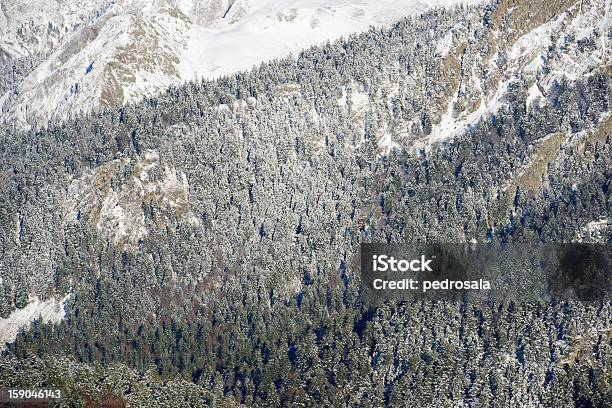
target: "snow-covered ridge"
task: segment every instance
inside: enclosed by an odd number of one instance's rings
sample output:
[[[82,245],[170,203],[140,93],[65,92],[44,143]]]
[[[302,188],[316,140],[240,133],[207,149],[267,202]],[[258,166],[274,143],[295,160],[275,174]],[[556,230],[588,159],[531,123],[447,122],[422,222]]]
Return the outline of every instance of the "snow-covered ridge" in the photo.
[[[114,0],[29,0],[1,0],[0,5],[0,62],[5,62],[11,59],[51,51],[77,30],[92,24],[109,6]]]
[[[65,311],[64,306],[71,295],[67,295],[61,299],[50,298],[44,302],[35,297],[24,308],[15,310],[5,319],[0,318],[0,351],[4,350],[7,343],[14,342],[18,334],[23,329],[28,329],[31,323],[37,320],[44,323],[59,323],[65,316]]]
[[[580,78],[587,78],[594,70],[602,69],[611,63],[608,34],[612,26],[609,2],[600,0],[578,2],[561,12],[552,19],[524,33],[514,40],[510,40],[505,49],[503,45],[509,38],[501,38],[495,31],[491,32],[492,36],[489,40],[498,51],[490,58],[478,62],[486,67],[487,77],[494,80],[488,84],[481,78],[474,66],[466,68],[466,76],[458,85],[442,113],[439,120],[435,122],[427,139],[415,144],[418,148],[428,147],[433,142],[444,140],[462,133],[482,120],[507,105],[508,86],[528,82],[526,109],[539,108],[548,103],[554,87],[565,80],[571,83]],[[453,41],[447,35],[436,46],[436,54],[447,57],[452,48],[461,49],[461,43],[466,39],[457,38]],[[472,105],[471,109],[456,109],[462,97],[464,105]],[[513,13],[521,11],[514,8],[506,10],[511,19]],[[504,55],[503,62],[499,59],[500,53]]]
[[[24,127],[43,126],[51,119],[63,119],[89,111],[100,106],[117,106],[161,91],[171,85],[199,78],[213,78],[249,68],[262,62],[297,52],[311,45],[335,39],[376,26],[388,25],[403,17],[422,12],[429,8],[460,3],[476,3],[480,0],[330,0],[231,0],[115,0],[92,20],[74,13],[79,4],[77,0],[52,9],[57,13],[65,12],[84,25],[58,45],[47,59],[20,83],[15,94],[2,96],[5,120],[16,122]],[[35,26],[46,25],[44,12],[30,16]],[[104,8],[101,0],[84,8],[93,11]],[[9,21],[14,9],[1,7]]]

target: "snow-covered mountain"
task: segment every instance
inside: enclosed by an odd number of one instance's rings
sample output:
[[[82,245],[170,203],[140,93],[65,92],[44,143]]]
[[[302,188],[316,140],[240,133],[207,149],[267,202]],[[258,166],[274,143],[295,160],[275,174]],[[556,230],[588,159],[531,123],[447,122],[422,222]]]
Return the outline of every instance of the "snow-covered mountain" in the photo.
[[[41,63],[15,87],[0,96],[0,106],[5,121],[16,121],[21,127],[42,126],[52,119],[62,119],[90,111],[97,107],[117,106],[158,92],[171,85],[198,78],[213,78],[249,68],[261,62],[294,53],[308,46],[366,30],[371,26],[387,25],[404,16],[411,15],[433,7],[467,2],[459,0],[334,0],[330,1],[312,0],[115,0],[52,2],[40,1],[27,5],[10,0],[0,4],[0,53],[6,63],[23,56],[46,55]]]
[[[54,0],[0,0],[0,63],[7,63],[16,58],[38,54],[47,54],[78,30],[92,23],[99,16],[104,13],[113,2],[112,0],[72,0],[68,1]]]

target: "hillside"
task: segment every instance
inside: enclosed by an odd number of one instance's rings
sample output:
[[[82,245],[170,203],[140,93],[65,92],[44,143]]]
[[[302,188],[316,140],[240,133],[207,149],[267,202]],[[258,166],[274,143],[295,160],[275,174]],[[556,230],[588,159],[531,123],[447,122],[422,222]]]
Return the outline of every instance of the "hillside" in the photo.
[[[17,124],[21,128],[38,127],[90,112],[99,107],[115,107],[161,93],[170,86],[201,78],[211,79],[251,68],[264,61],[285,57],[306,47],[367,30],[369,26],[389,25],[398,19],[442,4],[453,5],[457,0],[440,0],[424,2],[418,0],[384,1],[361,0],[352,2],[309,0],[276,1],[250,0],[171,0],[155,1],[127,0],[111,1],[102,0],[93,2],[68,2],[65,6],[59,2],[38,2],[27,7],[17,2],[0,6],[5,16],[0,22],[0,51],[4,56],[6,76],[11,78],[11,84],[0,88],[0,106],[3,121]]]
[[[0,318],[0,327],[43,305],[63,304],[64,313],[40,318],[7,342],[0,361],[0,387],[61,387],[72,404],[115,402],[135,406],[435,406],[605,406],[609,403],[612,308],[609,301],[587,302],[544,298],[537,302],[475,302],[471,300],[386,302],[374,308],[360,296],[359,243],[455,242],[498,243],[612,242],[610,223],[611,152],[609,6],[607,0],[499,1],[487,4],[436,9],[330,43],[309,47],[295,56],[269,61],[255,68],[213,80],[192,81],[134,103],[98,110],[35,130],[19,131],[7,123],[0,130]]]

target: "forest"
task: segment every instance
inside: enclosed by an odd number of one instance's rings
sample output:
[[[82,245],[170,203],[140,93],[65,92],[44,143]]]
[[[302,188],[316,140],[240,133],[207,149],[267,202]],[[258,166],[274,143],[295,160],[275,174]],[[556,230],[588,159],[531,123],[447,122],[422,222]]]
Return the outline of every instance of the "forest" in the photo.
[[[0,127],[0,314],[5,319],[35,296],[42,299],[68,297],[63,321],[51,325],[35,320],[0,356],[0,388],[57,387],[65,391],[62,406],[304,406],[506,407],[510,406],[609,407],[612,303],[555,300],[490,302],[472,300],[387,302],[372,307],[360,294],[359,249],[360,242],[395,243],[455,242],[522,243],[612,242],[610,229],[588,227],[609,219],[611,178],[610,59],[578,77],[552,79],[542,104],[528,103],[532,79],[519,70],[508,80],[501,106],[450,137],[437,137],[442,120],[455,90],[456,111],[469,108],[485,94],[493,94],[510,68],[510,40],[578,6],[578,2],[517,2],[516,7],[533,15],[530,25],[509,16],[507,1],[437,10],[305,51],[219,80],[186,83],[149,99],[24,132],[7,123]],[[538,75],[546,78],[570,48],[579,59],[600,45],[608,30],[579,40],[559,32]],[[431,46],[453,32],[453,49],[444,57]],[[481,79],[482,96],[470,85],[469,74]],[[586,9],[606,2],[579,2]]]

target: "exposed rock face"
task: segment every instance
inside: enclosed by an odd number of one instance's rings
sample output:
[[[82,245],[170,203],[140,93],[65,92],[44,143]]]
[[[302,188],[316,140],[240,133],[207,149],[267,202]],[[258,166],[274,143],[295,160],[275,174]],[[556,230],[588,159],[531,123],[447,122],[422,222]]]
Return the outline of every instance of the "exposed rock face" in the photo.
[[[188,211],[188,182],[185,174],[162,164],[156,151],[148,151],[138,160],[131,160],[127,158],[116,159],[79,178],[72,181],[68,191],[69,195],[66,207],[66,215],[68,222],[81,222],[86,220],[94,225],[105,236],[110,238],[115,245],[122,246],[127,250],[135,248],[141,240],[147,236],[148,225],[164,226],[169,217],[181,218]]]
[[[554,100],[555,90],[562,81],[572,82],[581,77],[585,77],[609,64],[610,58],[605,36],[610,27],[610,19],[600,18],[606,14],[606,2],[581,2],[573,0],[563,0],[537,4],[523,1],[502,1],[484,21],[489,27],[481,38],[475,38],[462,26],[453,27],[445,37],[435,43],[432,52],[439,57],[439,63],[431,67],[431,86],[438,92],[419,95],[419,106],[425,106],[427,111],[426,126],[420,112],[396,124],[396,130],[380,140],[384,145],[388,145],[406,138],[400,129],[409,129],[419,125],[426,136],[415,141],[415,147],[425,147],[433,142],[454,136],[477,123],[480,119],[496,112],[502,107],[509,105],[508,94],[511,87],[527,85],[528,95],[526,108],[541,106]],[[420,78],[402,78],[393,67],[389,67],[389,84],[387,92],[389,102],[393,104],[397,94],[396,88],[399,83],[401,89],[417,88],[424,80]]]
[[[89,112],[96,107],[115,107],[140,98],[145,95],[158,92],[181,79],[178,67],[180,54],[186,45],[187,32],[191,23],[179,9],[168,7],[157,8],[155,14],[144,14],[134,6],[127,4],[123,6],[116,5],[90,25],[80,30],[65,42],[20,83],[15,93],[7,96],[4,104],[7,111],[7,118],[24,126],[38,127],[46,125],[49,119],[66,118]]]
[[[0,62],[7,63],[13,59],[40,53],[45,54],[51,51],[78,30],[91,24],[97,17],[105,12],[114,1],[108,0],[75,0],[67,2],[60,0],[32,0],[28,1],[16,0],[1,0],[0,5]]]

